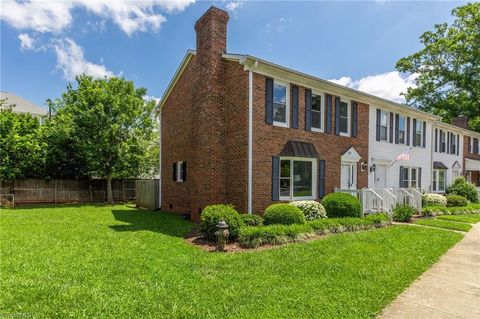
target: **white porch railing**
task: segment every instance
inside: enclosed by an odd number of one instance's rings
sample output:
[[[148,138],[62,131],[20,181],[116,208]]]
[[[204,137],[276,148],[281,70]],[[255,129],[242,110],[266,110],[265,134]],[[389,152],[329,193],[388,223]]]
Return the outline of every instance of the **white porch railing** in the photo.
[[[422,210],[422,194],[418,189],[414,188],[408,188],[408,190],[414,197],[414,202],[412,206],[414,206],[420,213]]]

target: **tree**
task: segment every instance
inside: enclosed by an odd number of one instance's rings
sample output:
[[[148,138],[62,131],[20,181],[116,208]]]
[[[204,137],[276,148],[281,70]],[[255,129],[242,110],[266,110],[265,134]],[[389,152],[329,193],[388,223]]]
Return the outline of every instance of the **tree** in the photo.
[[[151,145],[158,140],[155,130],[156,119],[153,114],[155,101],[145,101],[146,89],[142,88],[135,88],[133,82],[121,78],[95,79],[90,76],[83,75],[76,78],[77,84],[76,89],[69,83],[67,90],[57,102],[57,113],[55,117],[60,117],[63,124],[69,123],[72,131],[68,133],[74,140],[76,152],[86,161],[86,173],[91,177],[103,177],[107,179],[107,201],[113,203],[111,181],[113,177],[135,177],[150,170],[151,160]]]
[[[409,88],[406,94],[407,103],[441,116],[448,122],[454,117],[461,115],[468,117],[470,129],[480,132],[480,3],[472,3],[455,8],[451,13],[456,18],[452,25],[443,24],[435,25],[434,31],[425,32],[419,39],[424,46],[421,50],[398,61],[396,67],[400,72],[418,73],[417,88]]]
[[[39,137],[40,123],[39,119],[29,114],[21,114],[12,112],[15,105],[8,105],[5,100],[0,100],[0,179],[6,180],[20,178],[30,178],[43,177],[44,167],[44,153],[46,146]]]

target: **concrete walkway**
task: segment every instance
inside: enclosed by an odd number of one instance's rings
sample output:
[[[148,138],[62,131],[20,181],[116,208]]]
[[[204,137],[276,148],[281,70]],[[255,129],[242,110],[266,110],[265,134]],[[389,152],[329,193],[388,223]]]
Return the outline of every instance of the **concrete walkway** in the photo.
[[[446,253],[439,261],[423,274],[390,304],[379,317],[383,319],[391,318],[408,319],[412,318],[419,319],[427,318],[444,319],[456,318],[473,319],[480,319],[480,223],[477,223],[465,236],[462,240]]]

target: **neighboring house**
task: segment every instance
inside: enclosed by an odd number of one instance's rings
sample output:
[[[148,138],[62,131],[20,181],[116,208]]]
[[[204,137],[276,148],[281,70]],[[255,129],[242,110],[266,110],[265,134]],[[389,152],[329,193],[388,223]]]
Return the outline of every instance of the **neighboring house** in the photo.
[[[480,134],[475,132],[468,131],[465,135],[464,140],[463,146],[464,152],[464,159],[465,175],[468,180],[480,187]]]
[[[38,118],[41,119],[47,115],[48,111],[25,99],[19,96],[9,92],[0,92],[0,99],[5,99],[7,104],[8,105],[13,104],[16,106],[11,110],[15,113],[26,113]]]
[[[241,212],[260,213],[273,202],[308,199],[320,199],[326,194],[339,189],[349,192],[364,188],[381,189],[405,187],[432,191],[432,182],[444,178],[450,181],[464,166],[460,141],[465,130],[451,125],[439,123],[439,117],[396,103],[277,65],[249,55],[226,53],[228,13],[212,6],[195,24],[196,38],[196,50],[188,51],[158,105],[161,125],[161,179],[160,202],[163,209],[181,213],[188,213],[197,221],[204,206],[216,203],[231,203]],[[434,153],[432,141],[440,130],[456,135],[448,143],[455,154]],[[444,165],[437,169],[446,171],[445,175],[432,170],[434,161]],[[379,201],[372,196],[372,203]]]

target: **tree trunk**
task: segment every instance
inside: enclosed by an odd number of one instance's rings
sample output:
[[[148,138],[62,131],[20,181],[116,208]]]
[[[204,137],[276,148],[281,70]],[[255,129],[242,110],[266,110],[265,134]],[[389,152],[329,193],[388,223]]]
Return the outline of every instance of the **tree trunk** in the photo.
[[[111,204],[115,203],[113,202],[112,185],[112,175],[110,174],[108,175],[107,176],[107,202]]]

